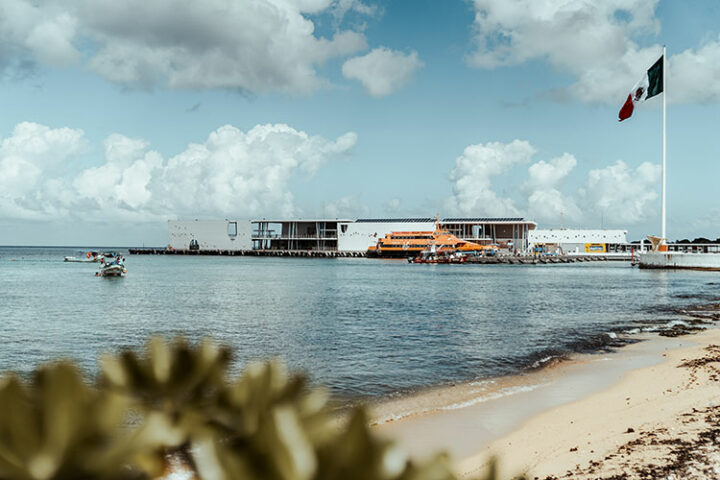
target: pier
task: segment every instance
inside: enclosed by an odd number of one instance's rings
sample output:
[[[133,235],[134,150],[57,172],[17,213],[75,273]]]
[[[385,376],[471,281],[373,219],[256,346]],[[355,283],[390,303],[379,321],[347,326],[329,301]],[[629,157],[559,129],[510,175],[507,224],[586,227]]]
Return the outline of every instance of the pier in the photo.
[[[284,257],[303,257],[326,258],[357,257],[366,257],[366,252],[357,252],[330,250],[233,250],[210,249],[194,250],[187,249],[147,248],[130,248],[129,253],[135,255],[185,255],[208,256],[261,256]]]
[[[263,250],[201,250],[154,248],[130,248],[129,253],[135,255],[185,255],[208,256],[239,256],[284,257],[335,258],[363,258],[368,256],[365,251],[308,250],[281,250],[277,249]],[[521,265],[556,264],[562,264],[588,262],[615,261],[631,261],[630,255],[609,255],[509,255],[487,256],[470,256],[465,263],[474,264],[498,264]]]

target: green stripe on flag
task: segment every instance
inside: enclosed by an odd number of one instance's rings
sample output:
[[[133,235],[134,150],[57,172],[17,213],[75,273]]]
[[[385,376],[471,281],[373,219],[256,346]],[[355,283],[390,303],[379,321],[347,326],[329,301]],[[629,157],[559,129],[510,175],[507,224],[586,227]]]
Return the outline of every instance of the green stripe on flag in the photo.
[[[652,67],[649,68],[647,72],[649,84],[646,99],[648,99],[663,92],[663,57],[661,56],[655,63]]]

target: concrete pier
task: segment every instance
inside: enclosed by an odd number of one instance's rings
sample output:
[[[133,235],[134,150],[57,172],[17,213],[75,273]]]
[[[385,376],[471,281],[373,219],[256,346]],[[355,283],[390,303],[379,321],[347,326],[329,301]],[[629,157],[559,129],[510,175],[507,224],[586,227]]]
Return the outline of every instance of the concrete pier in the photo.
[[[327,258],[354,257],[366,257],[365,252],[343,252],[328,250],[200,250],[178,249],[133,248],[129,249],[129,254],[146,255],[186,255],[209,256],[265,256],[288,257],[304,257]]]
[[[366,252],[349,252],[329,250],[281,250],[277,249],[265,250],[204,250],[145,248],[130,248],[129,253],[135,255],[186,255],[209,256],[257,256],[290,257],[335,258],[358,258],[367,257]],[[477,257],[470,256],[465,263],[480,264],[501,264],[526,265],[559,264],[618,260],[629,261],[630,257],[626,255],[574,255],[552,256],[547,255],[539,256],[505,255]]]

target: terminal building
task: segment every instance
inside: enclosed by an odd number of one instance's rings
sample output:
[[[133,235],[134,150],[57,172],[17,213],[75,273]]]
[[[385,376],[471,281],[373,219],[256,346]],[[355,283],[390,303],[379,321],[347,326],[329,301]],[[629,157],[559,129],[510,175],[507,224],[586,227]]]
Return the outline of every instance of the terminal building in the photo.
[[[365,219],[278,219],[169,221],[169,248],[177,250],[264,250],[364,252],[386,234],[399,231],[432,231],[437,227],[435,218]],[[536,223],[522,218],[453,218],[439,219],[439,226],[462,239],[483,244],[496,244],[511,250],[525,251],[528,247],[529,235],[536,227]]]
[[[530,249],[534,251],[540,251],[548,253],[566,254],[570,255],[577,254],[612,254],[629,252],[633,246],[627,243],[627,231],[621,230],[594,230],[572,229],[553,229],[543,230],[537,229],[530,232],[528,240]]]

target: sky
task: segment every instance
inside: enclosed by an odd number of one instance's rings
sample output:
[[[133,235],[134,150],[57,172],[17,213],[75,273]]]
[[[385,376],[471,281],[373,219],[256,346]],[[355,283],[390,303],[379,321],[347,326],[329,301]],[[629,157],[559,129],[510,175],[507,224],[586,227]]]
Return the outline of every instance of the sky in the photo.
[[[667,94],[667,238],[720,237],[720,201],[716,195],[720,168],[720,1],[610,0],[208,0],[199,3],[186,0],[66,0],[62,1],[0,0],[0,245],[161,246],[168,243],[168,219],[337,218],[459,216],[524,217],[544,228],[610,228],[627,230],[629,241],[660,232],[662,97]],[[661,54],[667,45],[667,92],[637,105],[631,118],[618,123],[618,111],[636,83]]]

